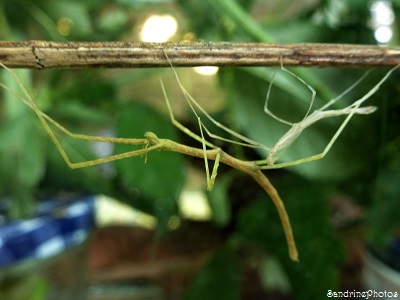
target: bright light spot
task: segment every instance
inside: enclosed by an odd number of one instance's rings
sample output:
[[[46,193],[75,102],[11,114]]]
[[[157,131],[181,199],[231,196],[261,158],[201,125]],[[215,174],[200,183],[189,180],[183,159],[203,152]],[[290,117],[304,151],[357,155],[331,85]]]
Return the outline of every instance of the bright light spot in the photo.
[[[214,66],[201,66],[199,67],[194,67],[194,71],[201,75],[208,76],[214,75],[218,72],[219,68]]]
[[[389,42],[391,39],[393,35],[392,29],[388,26],[379,26],[374,32],[374,36],[378,43],[384,44]]]
[[[212,216],[212,212],[207,199],[204,193],[197,191],[183,191],[179,200],[179,205],[182,215],[186,218],[199,221],[203,220],[210,220]]]
[[[147,19],[143,25],[140,35],[141,40],[145,42],[165,42],[169,40],[176,32],[178,27],[178,23],[174,17],[170,15],[153,15]]]
[[[148,229],[152,229],[156,228],[157,224],[157,220],[152,216],[140,211],[135,209],[128,205],[118,201],[114,199],[103,195],[100,195],[96,197],[95,211],[96,209],[96,222],[99,226],[103,227],[111,225],[129,225],[140,226]]]
[[[394,21],[394,14],[393,10],[389,1],[375,1],[371,6],[371,12],[374,23],[379,26],[382,25],[391,25]]]
[[[378,43],[383,44],[389,43],[393,35],[393,32],[391,26],[394,22],[395,18],[394,12],[391,5],[391,2],[386,0],[376,0],[378,1],[373,1],[370,7],[371,15],[370,25],[374,31],[374,36]]]

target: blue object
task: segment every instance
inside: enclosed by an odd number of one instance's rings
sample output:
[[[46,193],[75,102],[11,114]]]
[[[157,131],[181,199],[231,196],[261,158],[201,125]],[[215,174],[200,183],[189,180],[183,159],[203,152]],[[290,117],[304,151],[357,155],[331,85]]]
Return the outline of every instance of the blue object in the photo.
[[[87,197],[73,201],[46,201],[39,204],[37,211],[36,217],[28,220],[23,220],[13,221],[0,227],[0,268],[32,259],[45,259],[57,255],[70,248],[80,244],[86,240],[94,226],[94,196]]]

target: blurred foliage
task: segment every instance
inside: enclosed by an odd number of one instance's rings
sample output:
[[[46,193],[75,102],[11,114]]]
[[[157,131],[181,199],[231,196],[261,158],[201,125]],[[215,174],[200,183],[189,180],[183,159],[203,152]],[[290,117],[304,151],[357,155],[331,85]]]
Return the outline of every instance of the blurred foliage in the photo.
[[[218,251],[212,259],[197,275],[191,285],[186,292],[185,299],[219,299],[223,300],[240,299],[239,281],[240,279],[239,270],[234,253],[228,246]]]
[[[72,170],[65,163],[31,110],[6,91],[2,91],[2,114],[0,133],[0,169],[1,181],[0,192],[10,197],[10,217],[29,216],[36,199],[55,192],[102,193],[115,197],[158,217],[160,232],[167,232],[169,217],[178,214],[176,202],[184,180],[183,160],[179,155],[168,153],[152,153],[146,157],[138,157],[116,164]],[[18,70],[17,76],[40,108],[73,132],[95,135],[103,133],[127,137],[143,138],[146,131],[152,130],[161,136],[177,140],[176,130],[164,116],[154,108],[143,105],[147,101],[132,94],[125,96],[122,89],[133,82],[145,82],[160,71],[147,71],[127,72],[91,70],[56,70],[40,72],[36,71]],[[2,3],[0,18],[2,29],[1,38],[7,40],[30,40],[34,39],[64,41],[69,40],[108,40],[123,39],[125,34],[131,34],[135,25],[136,9],[147,9],[155,4],[144,1],[136,1],[134,6],[131,1],[112,2],[108,1],[62,1],[58,3],[43,1],[20,1]],[[77,162],[95,158],[100,154],[94,150],[99,148],[105,151],[104,156],[128,150],[122,146],[102,145],[74,140],[54,130],[73,162]],[[2,70],[1,81],[23,99],[23,93],[10,74]],[[130,147],[129,152],[138,148]]]
[[[250,245],[262,248],[268,255],[276,257],[284,269],[290,290],[296,299],[320,299],[328,289],[338,289],[339,266],[344,256],[340,241],[330,225],[328,204],[331,196],[341,192],[348,195],[368,210],[368,223],[371,228],[368,243],[385,243],[398,228],[399,210],[396,196],[400,194],[400,141],[398,128],[400,123],[399,72],[395,72],[377,93],[365,104],[379,106],[378,112],[367,116],[354,116],[326,157],[318,161],[268,173],[285,201],[298,244],[301,262],[296,264],[289,261],[282,228],[274,207],[256,185],[221,166],[214,189],[209,198],[215,225],[227,234],[227,242],[195,278],[186,293],[186,299],[210,298],[239,299],[242,287],[241,279],[240,253]],[[370,17],[368,2],[359,0],[289,1],[221,0],[198,1],[194,0],[160,0],[44,1],[19,0],[0,3],[0,38],[4,40],[104,41],[111,40],[138,40],[140,27],[145,17],[153,13],[176,15],[180,26],[176,39],[270,42],[304,42],[374,44],[373,30],[368,26]],[[156,216],[160,222],[159,232],[167,233],[169,217],[179,214],[177,200],[185,180],[186,164],[179,154],[153,152],[144,157],[136,157],[102,166],[69,170],[33,113],[12,95],[4,91],[1,95],[0,160],[0,192],[11,199],[11,217],[27,216],[36,198],[57,191],[73,191],[81,193],[104,193]],[[174,128],[161,108],[164,104],[157,77],[162,73],[170,78],[168,90],[178,95],[176,82],[169,70],[51,70],[39,71],[17,70],[17,75],[40,108],[73,132],[135,138],[142,138],[146,131],[153,131],[159,136],[199,146]],[[219,72],[219,82],[228,104],[215,114],[217,119],[251,138],[271,147],[289,127],[267,116],[263,110],[266,95],[272,74],[276,72],[271,92],[270,109],[282,118],[295,122],[303,118],[310,102],[310,91],[294,77],[277,68],[227,68]],[[352,85],[366,71],[359,69],[337,69],[293,68],[293,72],[317,90],[316,109]],[[321,152],[342,122],[343,118],[324,120],[307,129],[302,135],[281,157],[282,162],[302,158]],[[72,161],[82,161],[96,157],[97,144],[73,140],[57,133]],[[344,107],[370,90],[387,71],[376,69],[358,86],[342,100],[335,104],[335,108]],[[260,159],[267,154],[222,144],[227,151],[244,159]],[[20,96],[19,87],[3,69],[0,81]],[[135,150],[135,147],[105,145],[105,155]],[[196,120],[190,113],[183,117],[186,127],[197,130]],[[204,173],[202,160],[189,161]],[[392,44],[398,44],[398,26],[396,22]],[[395,12],[400,11],[400,1],[392,1]],[[197,86],[185,74],[185,83]]]
[[[295,292],[297,299],[318,299],[328,289],[338,283],[338,271],[337,267],[343,257],[343,252],[337,236],[329,223],[329,213],[327,205],[327,185],[314,182],[310,182],[297,178],[288,177],[279,184],[278,189],[285,202],[291,221],[293,225],[300,257],[300,263],[294,264],[287,259],[287,251],[280,220],[276,214],[274,206],[270,202],[266,202],[264,197],[259,197],[240,212],[237,225],[237,233],[242,242],[253,242],[272,252],[279,258],[287,272],[291,288]]]
[[[122,160],[116,161],[116,169],[120,178],[121,183],[128,192],[133,193],[135,188],[153,201],[144,200],[137,207],[150,213],[158,217],[159,225],[163,230],[167,230],[170,217],[177,213],[177,209],[176,200],[183,184],[184,178],[183,164],[182,157],[175,153],[154,151],[147,154],[144,162],[140,157],[134,159]],[[162,137],[177,140],[178,138],[174,128],[170,125],[170,120],[163,117],[147,106],[130,103],[122,106],[117,118],[118,122],[117,127],[118,137],[124,137],[141,136],[143,132],[144,125],[147,131],[155,132]],[[126,152],[130,150],[128,145],[117,145],[116,150],[121,153]],[[146,116],[145,123],[142,118],[134,118],[131,116]]]

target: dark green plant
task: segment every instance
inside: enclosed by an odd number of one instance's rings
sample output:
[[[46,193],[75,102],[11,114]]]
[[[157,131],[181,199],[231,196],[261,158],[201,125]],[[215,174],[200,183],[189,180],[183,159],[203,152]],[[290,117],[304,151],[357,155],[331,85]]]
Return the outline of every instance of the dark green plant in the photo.
[[[70,170],[60,158],[60,154],[48,138],[30,109],[17,100],[14,95],[2,90],[2,115],[0,133],[0,173],[1,179],[0,192],[11,200],[9,215],[12,218],[31,215],[36,200],[58,191],[69,191],[81,193],[107,194],[129,203],[158,217],[160,222],[159,231],[167,231],[169,216],[178,214],[176,201],[184,181],[183,160],[178,155],[172,156],[167,153],[155,153],[149,156],[145,164],[145,157],[103,168],[86,168],[78,170]],[[175,137],[176,131],[167,118],[145,103],[141,96],[121,92],[126,85],[145,82],[155,74],[160,74],[159,70],[133,72],[89,70],[37,71],[17,70],[17,75],[40,109],[55,118],[71,131],[80,133],[93,134],[106,131],[119,136],[142,137],[146,131],[153,130],[166,137]],[[70,40],[107,40],[120,39],[130,32],[135,23],[130,20],[138,8],[146,8],[144,4],[117,3],[109,8],[109,1],[93,2],[66,1],[57,4],[41,1],[16,1],[12,3],[1,3],[0,20],[3,29],[0,37],[5,40],[30,40],[34,39],[63,41]],[[63,145],[74,161],[83,161],[96,157],[93,144],[74,140],[63,135],[59,135]],[[3,69],[1,80],[3,84],[23,97],[16,82]],[[125,151],[122,146],[114,151]],[[149,174],[159,173],[158,177]],[[159,96],[163,95],[160,87]]]
[[[242,180],[237,173],[221,170],[210,199],[214,213],[215,222],[227,236],[227,243],[195,278],[186,294],[187,299],[197,298],[201,289],[206,297],[220,296],[213,293],[215,284],[221,282],[229,289],[226,300],[240,297],[240,281],[239,252],[250,244],[262,248],[265,252],[278,258],[286,273],[296,299],[320,299],[328,289],[337,289],[339,265],[343,257],[341,243],[329,224],[328,199],[336,192],[347,193],[369,210],[369,217],[375,229],[370,235],[370,242],[385,242],[398,225],[396,179],[400,175],[398,125],[399,100],[395,86],[399,76],[395,73],[384,86],[367,104],[379,106],[379,112],[367,118],[353,118],[327,157],[316,162],[268,173],[285,201],[299,246],[301,263],[295,264],[289,261],[281,227],[275,211],[265,195],[257,187]],[[167,231],[170,217],[178,213],[176,201],[184,181],[185,164],[179,155],[167,153],[151,153],[147,159],[138,157],[117,163],[108,170],[97,168],[69,170],[34,115],[9,94],[3,93],[0,135],[0,193],[11,198],[12,217],[27,215],[41,194],[56,190],[71,190],[83,193],[103,193],[117,198],[154,215],[160,220],[160,232]],[[17,74],[42,110],[74,132],[93,133],[108,129],[115,136],[140,138],[149,129],[163,137],[187,139],[175,131],[166,116],[158,112],[163,103],[161,89],[153,78],[160,70],[123,71],[117,70],[74,70],[36,71],[19,70]],[[255,1],[218,0],[212,1],[181,0],[174,4],[172,11],[180,14],[187,32],[192,32],[196,39],[265,42],[375,43],[372,30],[367,26],[369,14],[365,1],[342,1],[346,9],[332,11],[332,0],[305,5],[300,1],[278,1],[262,14],[252,11]],[[140,10],[166,12],[172,8],[169,3],[155,7],[143,1],[65,1],[59,2],[18,0],[0,4],[0,38],[6,40],[83,40],[100,41],[129,39]],[[244,134],[267,145],[273,145],[287,127],[270,119],[262,111],[272,70],[265,68],[227,68],[218,73],[228,103],[216,118]],[[295,68],[294,72],[314,87],[318,94],[316,108],[344,90],[362,76],[365,70],[343,69],[305,69]],[[271,96],[272,109],[285,118],[295,121],[304,117],[310,97],[309,91],[296,81],[292,81],[279,70]],[[320,152],[339,125],[340,120],[328,120],[322,124],[309,129],[299,141],[286,151],[284,157],[291,160]],[[91,145],[64,138],[63,144],[76,161],[95,157]],[[338,105],[349,103],[370,89],[384,74],[384,70],[373,70],[369,77]],[[154,81],[158,95],[157,110],[148,104],[145,93],[139,87]],[[265,155],[221,144],[239,156],[255,159]],[[14,91],[19,89],[3,72],[1,81]],[[187,115],[187,127],[196,128],[196,119]],[[302,9],[290,10],[294,2]],[[116,151],[127,151],[125,147],[117,147]],[[395,10],[399,7],[398,1],[393,1]]]

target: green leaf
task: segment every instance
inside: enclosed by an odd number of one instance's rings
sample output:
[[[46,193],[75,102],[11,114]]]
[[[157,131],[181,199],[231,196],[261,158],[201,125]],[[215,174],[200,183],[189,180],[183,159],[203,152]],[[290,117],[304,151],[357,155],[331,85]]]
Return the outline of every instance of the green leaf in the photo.
[[[184,170],[182,157],[180,154],[163,151],[155,151],[148,153],[146,157],[134,157],[127,159],[116,161],[116,165],[118,172],[125,186],[130,187],[131,190],[137,189],[147,197],[153,199],[152,208],[152,213],[159,217],[162,226],[166,226],[169,219],[172,215],[177,213],[177,207],[176,202],[184,181]],[[167,138],[177,141],[176,131],[171,122],[161,115],[148,107],[141,104],[128,103],[120,107],[117,128],[118,136],[126,138],[137,138],[142,139],[147,131],[153,132],[160,138]],[[128,145],[116,145],[116,153],[128,152],[139,149]]]
[[[34,200],[34,191],[43,177],[45,170],[45,158],[46,156],[44,134],[35,114],[24,104],[12,94],[4,90],[4,101],[3,105],[4,109],[3,123],[0,129],[0,175],[1,177],[0,190],[8,196],[12,197],[13,205],[11,208],[11,213],[12,217],[20,217],[29,215],[32,211]],[[8,72],[4,72],[2,80],[7,87],[18,94],[21,94],[17,83]],[[30,74],[27,72],[18,72],[18,76],[21,76],[24,86],[29,87],[29,82],[27,79]]]
[[[75,127],[77,122],[87,125],[102,125],[106,123],[110,122],[110,116],[105,113],[104,111],[100,111],[82,103],[81,101],[66,101],[62,106],[58,106],[51,111],[52,116],[58,120],[62,118],[69,120],[73,120]]]
[[[116,8],[110,8],[105,11],[98,17],[97,21],[99,29],[100,29],[106,32],[115,32],[119,31],[124,28],[123,27],[127,26],[128,16],[127,11],[122,8],[123,7],[119,8],[115,7]]]
[[[252,139],[268,147],[273,147],[282,135],[290,129],[289,125],[281,123],[267,115],[264,111],[265,100],[268,89],[268,83],[264,80],[255,77],[251,74],[238,70],[233,70],[233,77],[234,92],[230,92],[230,99],[233,106],[233,112],[240,128]],[[370,127],[361,128],[356,126],[358,120],[370,120],[373,116],[354,116],[348,125],[325,157],[316,161],[301,164],[288,168],[309,178],[334,180],[345,179],[360,173],[368,166],[365,162],[365,146],[372,141],[367,139],[360,140],[359,143],[354,143],[356,136],[366,131]],[[305,129],[297,139],[283,153],[279,161],[292,161],[309,157],[323,151],[343,121],[344,117],[324,119]],[[298,122],[302,120],[308,108],[311,98],[311,93],[299,81],[299,84],[292,83],[286,85],[286,90],[272,89],[269,102],[269,109],[282,118],[291,122]],[[259,152],[264,159],[268,151],[260,150]],[[317,102],[311,111],[323,105]],[[281,86],[285,87],[284,80]],[[292,96],[296,94],[296,99]]]
[[[158,5],[167,4],[173,2],[173,0],[138,0],[134,1],[130,0],[117,0],[117,3],[136,9],[144,7],[151,5]]]
[[[112,195],[110,192],[110,183],[108,178],[103,174],[102,169],[103,165],[73,169],[69,168],[56,147],[48,136],[47,161],[48,165],[44,184],[57,189],[82,192],[84,193],[105,194]],[[72,162],[83,162],[92,159],[97,158],[93,150],[93,143],[86,141],[82,141],[70,138],[57,132],[57,136],[64,149]]]
[[[68,25],[71,31],[70,34],[73,36],[85,36],[89,35],[92,31],[92,27],[89,13],[87,8],[84,2],[76,1],[59,1],[57,2],[46,2],[45,10],[55,21],[56,24],[61,19],[68,20]]]
[[[222,300],[230,300],[239,299],[240,294],[239,285],[239,269],[236,264],[234,255],[231,250],[227,248],[220,249],[213,258],[196,276],[186,292],[184,299],[189,300],[217,299]]]
[[[229,184],[231,184],[231,179],[226,174],[223,178],[218,178],[218,184],[215,184],[212,190],[208,194],[208,199],[210,206],[212,210],[212,218],[215,223],[221,226],[224,226],[228,224],[231,218],[231,212],[229,200],[228,196],[228,192]]]
[[[270,254],[277,256],[282,264],[289,278],[292,289],[296,294],[296,299],[321,299],[321,295],[325,295],[328,289],[333,289],[337,286],[338,268],[342,258],[342,248],[335,233],[331,228],[329,221],[328,208],[326,204],[326,189],[320,184],[315,184],[302,180],[296,176],[281,182],[277,188],[284,200],[290,218],[299,252],[300,263],[293,263],[288,257],[288,251],[281,224],[275,208],[269,199],[265,196],[253,202],[240,212],[238,223],[238,233],[248,242],[254,242],[262,246]]]
[[[18,276],[10,280],[4,280],[0,290],[1,294],[4,299],[10,299],[19,300],[23,299],[30,300],[42,300],[48,298],[51,286],[49,280],[42,275],[34,273],[38,272],[31,272],[31,274],[26,274],[26,276]],[[30,269],[29,269],[29,271],[35,271]]]
[[[197,37],[201,39],[210,40],[221,40],[221,27],[222,29],[224,24],[221,23],[221,18],[215,9],[212,1],[183,0],[179,0],[179,4],[185,11],[190,20],[190,26],[189,30],[194,31]],[[201,19],[197,17],[201,15]]]
[[[373,194],[373,203],[369,211],[368,217],[369,221],[369,228],[368,239],[371,243],[378,244],[382,244],[386,242],[395,235],[395,231],[398,227],[400,223],[400,213],[398,197],[400,194],[400,169],[382,169],[377,177]]]
[[[0,134],[0,171],[2,180],[1,185],[1,189],[11,196],[18,198],[13,200],[18,203],[14,216],[18,216],[17,210],[24,215],[29,213],[33,203],[27,203],[34,200],[32,197],[32,193],[43,177],[45,169],[45,159],[46,155],[44,134],[41,129],[34,115],[25,112],[21,117],[10,120],[1,127]],[[22,193],[27,190],[30,193]]]
[[[238,31],[244,32],[247,36],[255,41],[268,43],[275,42],[269,35],[258,23],[254,21],[251,15],[244,9],[234,0],[218,0],[216,1],[210,1],[219,13],[227,17],[235,24]]]

